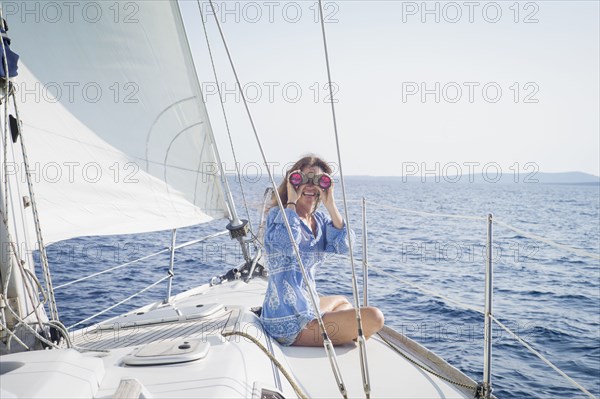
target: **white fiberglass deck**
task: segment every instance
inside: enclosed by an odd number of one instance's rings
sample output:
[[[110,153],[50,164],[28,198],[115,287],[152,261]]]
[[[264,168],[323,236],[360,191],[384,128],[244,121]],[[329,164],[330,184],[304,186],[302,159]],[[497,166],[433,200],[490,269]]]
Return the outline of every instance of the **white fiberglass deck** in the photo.
[[[33,352],[2,356],[3,372],[0,378],[2,397],[85,397],[108,398],[125,395],[169,398],[248,398],[259,397],[262,388],[281,391],[286,398],[297,397],[290,385],[269,359],[255,344],[240,336],[223,338],[222,332],[235,330],[249,333],[266,346],[294,377],[298,384],[309,397],[322,398],[340,397],[324,348],[281,347],[265,335],[256,316],[248,308],[261,305],[266,285],[263,279],[254,279],[249,284],[239,281],[210,287],[204,286],[176,297],[171,305],[152,305],[94,327],[74,332],[73,344],[93,350],[83,354],[71,349]],[[450,398],[467,396],[453,386],[419,369],[392,350],[377,336],[366,342],[373,398]],[[358,350],[355,345],[336,347],[339,366],[350,397],[364,397]],[[133,359],[148,365],[127,365]]]

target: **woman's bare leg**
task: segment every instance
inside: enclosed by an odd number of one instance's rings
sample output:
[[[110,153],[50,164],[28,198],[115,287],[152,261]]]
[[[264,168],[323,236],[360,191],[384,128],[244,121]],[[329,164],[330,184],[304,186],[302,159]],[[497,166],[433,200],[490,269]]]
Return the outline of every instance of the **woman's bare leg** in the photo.
[[[323,315],[323,321],[329,337],[334,345],[340,345],[352,342],[357,339],[358,333],[356,318],[356,314],[354,309],[345,309],[328,312]],[[384,324],[384,317],[382,313],[378,308],[372,307],[364,307],[360,309],[364,337],[368,338],[382,328]],[[317,321],[313,319],[302,331],[294,343],[293,346],[323,346],[323,339]]]
[[[326,296],[320,297],[320,307],[321,313],[336,311],[340,310],[353,309],[352,305],[345,296],[338,295],[334,296]]]

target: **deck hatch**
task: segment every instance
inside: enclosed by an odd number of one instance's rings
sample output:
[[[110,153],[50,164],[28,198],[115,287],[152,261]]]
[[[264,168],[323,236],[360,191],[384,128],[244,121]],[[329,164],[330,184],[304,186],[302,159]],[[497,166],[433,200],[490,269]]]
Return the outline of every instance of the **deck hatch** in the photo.
[[[147,344],[134,350],[131,354],[123,358],[123,364],[130,366],[144,366],[181,363],[199,360],[205,358],[210,349],[210,343],[204,340],[192,339],[178,339],[176,340],[156,342],[151,344]]]

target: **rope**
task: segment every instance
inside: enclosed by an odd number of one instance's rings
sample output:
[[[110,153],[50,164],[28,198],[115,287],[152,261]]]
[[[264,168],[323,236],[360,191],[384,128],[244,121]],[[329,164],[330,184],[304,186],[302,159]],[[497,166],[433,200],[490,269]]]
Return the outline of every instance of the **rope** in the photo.
[[[268,166],[268,162],[245,96],[241,88],[241,84],[230,52],[228,47],[215,10],[213,1],[209,0],[216,25],[219,31],[220,36],[236,81],[243,103],[263,161],[265,165],[270,181],[275,193],[277,193],[275,197],[279,208],[282,214],[284,223],[303,277],[305,281],[309,281],[308,275],[305,268],[300,255],[298,245],[294,240],[292,231],[280,197],[277,190],[277,186],[274,180],[271,170]],[[338,383],[338,388],[343,397],[347,398],[345,387],[341,379],[341,375],[337,366],[337,361],[332,343],[328,336],[313,292],[308,290],[311,305],[315,312],[317,321],[323,336],[323,344],[327,354],[335,378]]]
[[[7,325],[4,322],[0,323],[1,330],[2,330],[8,333],[10,337],[9,338],[7,342],[7,349],[10,354],[10,344],[11,338],[14,338],[17,343],[18,343],[25,348],[25,350],[29,351],[31,350],[14,332],[9,329]]]
[[[142,293],[152,288],[170,277],[170,275],[167,275],[160,279],[156,282],[132,295],[117,303],[91,316],[72,325],[66,328],[69,330],[76,326],[77,326],[95,318],[115,308],[137,296]]]
[[[377,333],[378,336],[392,349],[400,355],[411,363],[425,371],[447,382],[457,386],[469,389],[474,391],[474,394],[477,390],[478,387],[458,382],[450,379],[437,373],[429,368],[419,363],[404,353],[395,345],[385,338],[381,333]]]
[[[415,284],[405,280],[399,278],[391,273],[385,271],[378,267],[369,264],[368,267],[382,274],[392,278],[400,282],[410,286],[416,289],[447,301],[465,309],[477,312],[477,313],[484,314],[484,310],[482,309],[467,305],[461,303],[443,295],[419,286]]]
[[[567,246],[567,245],[557,243],[546,238],[520,229],[501,221],[495,220],[495,223],[507,228],[519,234],[528,238],[542,242],[550,246],[585,257],[588,257],[596,259],[600,259],[600,255],[592,253],[579,249]]]
[[[297,384],[294,379],[280,362],[276,359],[274,355],[270,353],[264,345],[254,337],[244,332],[237,331],[228,332],[222,333],[223,337],[238,335],[248,339],[260,348],[264,354],[268,356],[269,358],[277,367],[285,377],[296,393],[298,397],[303,399],[307,399],[308,397]]]
[[[43,336],[18,315],[10,306],[6,306],[18,322],[14,327],[15,331],[21,324],[34,335],[38,339],[49,347],[58,348],[58,346]],[[9,338],[7,342],[7,347],[10,352],[11,339],[12,339],[14,335],[13,333]]]
[[[24,264],[25,263],[18,260],[17,259],[17,263],[22,277],[23,285],[25,289],[33,307],[33,312],[35,315],[36,320],[40,326],[40,330],[43,330],[43,326],[41,320],[42,320],[38,313],[38,306],[43,305],[39,300],[39,296],[38,295],[37,306],[36,303],[34,293],[38,293],[33,286],[32,288],[26,279],[26,274]],[[10,242],[14,252],[16,250],[14,242]],[[36,277],[34,281],[39,283]],[[31,314],[31,313],[25,317],[28,318]],[[46,298],[45,294],[43,298]]]
[[[23,268],[23,270],[32,280],[38,288],[38,293],[42,294],[43,298],[42,302],[45,303],[48,301],[46,294],[39,280],[35,274],[30,270],[26,268]]]
[[[110,350],[100,349],[91,349],[79,346],[72,343],[69,333],[66,327],[62,322],[58,321],[50,321],[46,323],[44,323],[57,329],[62,335],[65,339],[68,348],[74,349],[82,353],[88,352],[110,353]]]
[[[514,333],[507,327],[492,315],[490,315],[493,321],[497,324],[507,332],[520,343],[524,346],[531,352],[553,369],[570,382],[576,387],[591,398],[595,399],[595,396],[561,370],[550,361],[537,351],[521,338]]]
[[[370,397],[371,386],[368,365],[365,339],[363,333],[363,326],[360,311],[360,305],[358,287],[355,264],[354,260],[352,240],[349,237],[348,241],[352,279],[352,287],[356,320],[357,324],[357,342],[359,347],[361,374],[363,384],[363,388],[367,399]],[[346,192],[345,187],[345,181],[343,172],[338,130],[333,89],[332,86],[331,69],[329,59],[322,5],[322,1],[319,0],[319,13],[325,59],[329,90],[332,117],[336,146],[342,193],[342,199],[344,207],[344,213],[347,231],[351,232]]]
[[[4,302],[5,306],[17,321],[17,324],[12,328],[16,328],[18,325],[23,324],[33,332],[34,336],[38,336],[38,333],[27,324],[11,306],[9,301],[7,301],[8,295],[8,284],[10,280],[14,263],[8,260],[8,269],[5,283],[2,288],[2,299]],[[27,345],[12,332],[4,322],[7,320],[4,312],[2,312],[3,321],[2,325],[9,334],[9,337],[7,341],[7,350],[10,352],[11,343],[12,337],[27,350],[32,350]],[[21,266],[22,270],[22,265],[15,250],[12,250],[16,263]],[[8,240],[14,249],[14,242],[10,240],[10,234],[8,234]],[[35,313],[37,319],[37,308],[33,308]],[[24,279],[22,284],[26,285],[27,283]],[[29,313],[25,318],[27,318],[33,313]],[[40,322],[39,317],[37,322]]]
[[[66,343],[68,348],[75,348],[75,346],[73,345],[68,332],[66,328],[62,322],[54,320],[44,323],[48,325],[55,328],[56,329],[60,332],[65,340]]]
[[[233,156],[236,173],[239,179],[239,184],[243,201],[249,224],[250,231],[253,231],[252,224],[246,198],[236,154],[228,120],[226,113],[218,78],[210,43],[207,32],[201,5],[199,0],[197,0],[198,7],[201,17],[202,25],[206,41],[210,59],[220,102],[231,150]],[[225,180],[226,176],[224,176]]]
[[[26,174],[26,178],[34,222],[41,260],[41,264],[48,294],[50,313],[51,318],[55,320],[59,320],[57,305],[54,293],[47,255],[44,243],[40,220],[32,182],[27,153],[24,141],[24,135],[20,125],[20,118],[15,93],[12,94],[13,101],[13,105],[15,112],[21,145],[24,167]]]
[[[2,287],[2,291],[3,299],[8,299],[8,286],[12,275],[13,263],[9,259],[8,264],[8,269],[3,286]],[[10,306],[7,301],[7,306]],[[13,255],[16,257],[16,254]],[[9,236],[9,240],[10,242],[10,238]]]

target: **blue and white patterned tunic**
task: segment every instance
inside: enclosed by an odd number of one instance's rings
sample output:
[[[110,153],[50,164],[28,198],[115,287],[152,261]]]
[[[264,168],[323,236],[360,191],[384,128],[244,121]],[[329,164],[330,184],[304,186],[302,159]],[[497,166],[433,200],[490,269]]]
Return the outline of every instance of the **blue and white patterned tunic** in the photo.
[[[264,240],[267,256],[269,279],[261,316],[262,323],[267,333],[285,345],[291,345],[307,323],[316,318],[304,280],[280,210],[277,206],[268,213]],[[299,217],[296,212],[290,209],[285,210],[294,238],[299,247],[301,258],[309,278],[308,285],[318,303],[319,297],[316,290],[315,277],[318,268],[330,253],[348,253],[348,234],[346,226],[340,229],[334,227],[329,215],[319,211],[313,214],[317,227],[315,236],[309,227]],[[352,232],[350,239],[354,239]]]

